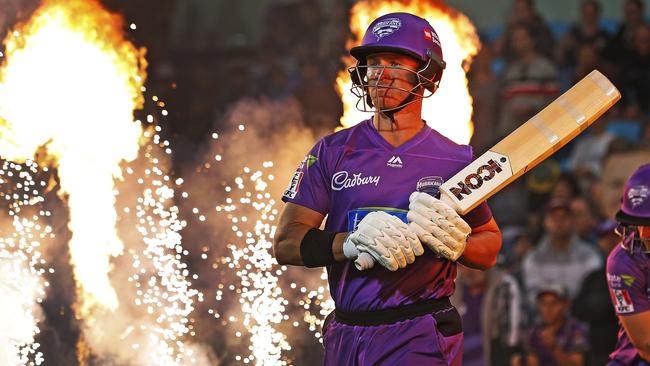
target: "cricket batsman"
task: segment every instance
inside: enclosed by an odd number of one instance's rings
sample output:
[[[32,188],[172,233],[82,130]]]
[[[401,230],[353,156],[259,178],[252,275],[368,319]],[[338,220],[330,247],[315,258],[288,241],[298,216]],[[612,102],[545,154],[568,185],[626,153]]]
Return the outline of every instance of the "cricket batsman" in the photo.
[[[624,187],[621,207],[615,218],[620,224],[618,232],[622,235],[622,240],[612,251],[608,257],[606,270],[609,289],[614,308],[619,320],[620,326],[616,348],[610,356],[609,366],[650,366],[650,163],[642,166],[629,178]]]
[[[327,267],[329,290],[337,308],[324,327],[325,365],[461,365],[463,336],[459,314],[448,299],[454,291],[457,262],[476,269],[487,269],[494,265],[501,245],[501,234],[485,201],[462,218],[450,207],[435,197],[439,186],[473,160],[471,146],[456,144],[428,126],[422,118],[422,100],[434,94],[440,82],[445,66],[438,34],[426,20],[408,13],[390,13],[375,19],[368,28],[359,46],[350,50],[357,63],[349,69],[353,83],[352,92],[360,98],[357,108],[373,112],[371,117],[355,126],[327,136],[319,141],[300,164],[283,196],[286,204],[280,217],[274,243],[274,253],[279,263],[311,267]],[[377,263],[373,268],[361,272],[353,262],[361,252],[369,253]],[[319,229],[326,215],[325,230]],[[437,117],[445,119],[444,110]]]

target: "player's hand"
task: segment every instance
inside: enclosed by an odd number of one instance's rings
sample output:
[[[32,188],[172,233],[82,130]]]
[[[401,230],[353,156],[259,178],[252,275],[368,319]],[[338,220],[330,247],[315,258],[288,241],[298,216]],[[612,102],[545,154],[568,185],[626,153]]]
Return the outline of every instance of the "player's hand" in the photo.
[[[370,254],[376,261],[389,270],[394,271],[414,262],[416,256],[423,254],[424,250],[420,241],[414,233],[410,231],[406,224],[396,217],[382,211],[376,211],[370,213],[364,217],[359,224],[356,231],[347,238],[355,245],[359,252]],[[359,263],[355,263],[360,270]]]
[[[462,254],[466,246],[468,237],[471,232],[471,228],[450,206],[426,193],[420,192],[413,192],[409,198],[410,203],[407,217],[410,223],[409,228],[417,235],[421,242],[426,244],[430,249],[440,256],[452,261],[456,261]]]

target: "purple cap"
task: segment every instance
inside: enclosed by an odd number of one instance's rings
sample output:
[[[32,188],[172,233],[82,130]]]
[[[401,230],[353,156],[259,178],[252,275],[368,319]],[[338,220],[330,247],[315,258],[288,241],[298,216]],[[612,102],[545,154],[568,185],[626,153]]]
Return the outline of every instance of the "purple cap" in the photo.
[[[358,60],[360,64],[365,64],[366,58],[369,54],[381,52],[393,52],[407,55],[416,58],[424,65],[429,65],[426,69],[422,71],[422,75],[431,78],[435,72],[438,80],[442,72],[436,72],[445,68],[440,40],[436,32],[427,20],[408,13],[391,13],[381,16],[373,21],[368,28],[359,46],[353,47],[350,51],[351,55]]]
[[[642,226],[650,226],[650,164],[646,164],[637,169],[627,181],[624,188],[621,207],[616,216],[617,221],[623,224]]]

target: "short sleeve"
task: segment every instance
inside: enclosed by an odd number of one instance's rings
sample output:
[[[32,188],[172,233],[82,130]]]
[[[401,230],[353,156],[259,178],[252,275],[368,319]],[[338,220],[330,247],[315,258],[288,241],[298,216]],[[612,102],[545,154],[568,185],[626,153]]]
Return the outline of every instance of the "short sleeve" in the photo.
[[[607,265],[607,280],[611,298],[616,314],[623,316],[641,313],[650,310],[650,300],[647,293],[647,279],[645,274],[634,259],[633,255],[621,249],[620,245],[611,252]]]
[[[492,213],[486,201],[484,201],[476,207],[465,215],[461,216],[472,228],[477,227],[486,223],[492,218]]]
[[[329,181],[327,170],[327,151],[324,141],[320,140],[311,150],[307,156],[300,162],[287,187],[283,194],[282,201],[289,202],[312,209],[324,215],[328,213],[330,192]]]

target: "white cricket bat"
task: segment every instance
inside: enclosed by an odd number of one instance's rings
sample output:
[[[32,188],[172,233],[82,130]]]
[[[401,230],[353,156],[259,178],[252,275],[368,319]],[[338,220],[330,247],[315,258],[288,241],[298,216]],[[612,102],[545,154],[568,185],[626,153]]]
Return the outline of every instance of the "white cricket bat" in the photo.
[[[441,200],[451,206],[460,216],[465,214],[531,169],[565,145],[588,127],[621,98],[620,92],[600,71],[594,70],[542,110],[440,186]],[[374,260],[369,253],[361,253],[355,262],[358,269],[368,269],[374,265]]]

